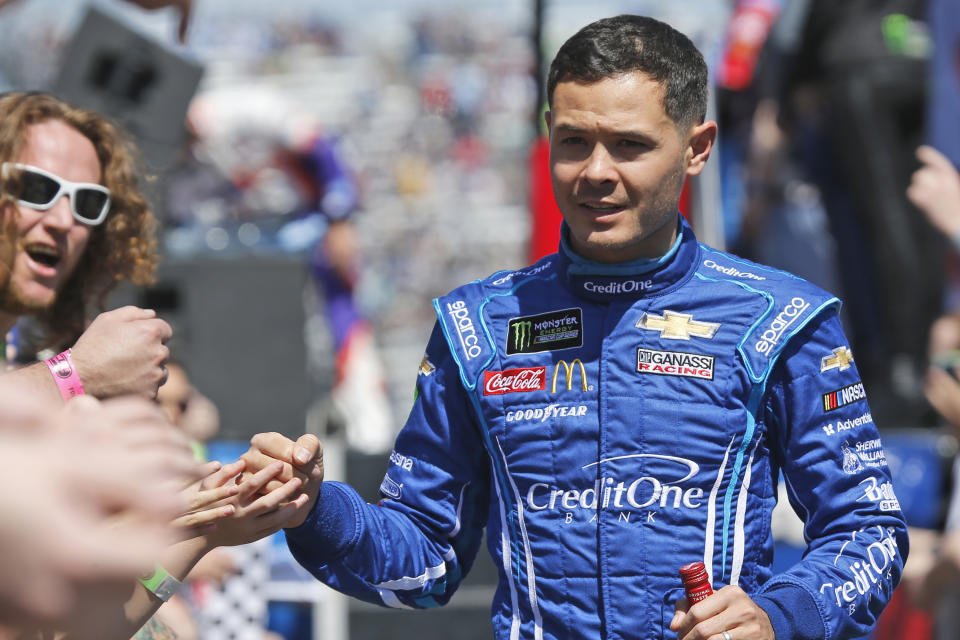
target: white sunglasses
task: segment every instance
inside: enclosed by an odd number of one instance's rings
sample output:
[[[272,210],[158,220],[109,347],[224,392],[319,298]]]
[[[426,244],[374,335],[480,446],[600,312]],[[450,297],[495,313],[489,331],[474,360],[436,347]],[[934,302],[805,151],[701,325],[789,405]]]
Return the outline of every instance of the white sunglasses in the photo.
[[[14,162],[3,162],[2,167],[4,179],[11,180],[16,190],[15,196],[19,204],[40,211],[46,211],[52,208],[63,194],[68,194],[74,219],[88,225],[100,225],[108,214],[110,206],[110,191],[102,185],[91,183],[79,183],[70,181],[33,166]]]

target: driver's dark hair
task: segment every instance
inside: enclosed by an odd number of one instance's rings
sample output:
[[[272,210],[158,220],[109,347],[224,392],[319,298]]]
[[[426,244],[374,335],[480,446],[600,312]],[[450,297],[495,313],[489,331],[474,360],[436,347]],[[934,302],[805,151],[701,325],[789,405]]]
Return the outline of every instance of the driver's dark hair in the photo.
[[[571,81],[589,84],[628,73],[641,72],[664,87],[663,106],[666,113],[679,127],[684,128],[703,122],[706,115],[708,83],[708,69],[702,55],[689,38],[667,24],[649,17],[633,15],[621,15],[599,20],[584,27],[563,44],[550,66],[547,82],[548,104],[552,106],[554,90],[559,82]]]

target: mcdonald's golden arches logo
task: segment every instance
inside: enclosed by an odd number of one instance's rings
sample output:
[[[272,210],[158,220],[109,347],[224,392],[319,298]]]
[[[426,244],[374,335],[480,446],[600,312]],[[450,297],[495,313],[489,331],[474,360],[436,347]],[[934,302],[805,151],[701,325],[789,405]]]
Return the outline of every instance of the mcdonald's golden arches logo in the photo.
[[[578,357],[568,364],[565,360],[561,360],[556,364],[552,378],[551,387],[551,393],[556,393],[558,376],[562,366],[564,373],[564,377],[566,385],[566,390],[570,391],[573,387],[574,373],[579,369],[582,391],[588,391],[588,386],[585,368],[581,360]]]

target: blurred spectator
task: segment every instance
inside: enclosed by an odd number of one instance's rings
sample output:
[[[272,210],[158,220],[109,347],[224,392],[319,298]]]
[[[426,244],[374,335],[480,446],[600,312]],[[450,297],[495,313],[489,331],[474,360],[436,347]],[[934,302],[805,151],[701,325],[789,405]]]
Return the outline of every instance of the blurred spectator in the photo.
[[[8,333],[20,317],[31,314],[40,316],[46,329],[42,344],[58,350],[73,344],[45,365],[37,364],[11,375],[30,382],[53,400],[86,392],[99,397],[133,393],[153,396],[164,377],[170,327],[152,311],[128,307],[99,315],[84,332],[88,312],[121,280],[130,279],[139,284],[151,281],[156,258],[152,215],[138,187],[132,149],[120,131],[98,114],[66,104],[51,95],[39,93],[0,93],[0,205],[8,230],[17,237],[8,284],[0,294],[0,336]],[[7,344],[4,354],[9,362],[16,361],[15,345]]]
[[[933,621],[932,629],[925,637],[947,640],[955,637],[958,621],[955,604],[960,600],[960,457],[955,457],[950,498],[943,534],[933,531],[924,531],[922,536],[911,534],[912,545],[918,552],[905,569],[904,593],[909,594],[911,602],[902,607],[917,606]],[[921,146],[915,151],[921,167],[914,172],[906,193],[908,198],[924,215],[930,223],[959,248],[960,232],[960,173],[944,154],[931,146]],[[960,373],[960,315],[950,311],[933,322],[929,335],[929,368],[925,379],[924,392],[926,399],[949,426],[954,442],[960,437],[960,385],[957,378]]]
[[[287,156],[293,171],[304,179],[310,205],[304,217],[323,217],[326,229],[310,255],[310,272],[321,303],[320,311],[324,316],[333,339],[336,367],[331,399],[346,427],[347,445],[358,451],[373,454],[388,451],[395,435],[384,375],[371,326],[359,309],[355,294],[361,260],[355,227],[349,217],[358,207],[358,195],[354,180],[338,155],[333,140],[317,137],[299,148],[290,150]]]
[[[243,106],[230,105],[224,94],[201,96],[191,109],[191,124],[196,134],[187,159],[167,180],[167,201],[171,224],[178,225],[181,231],[199,236],[212,225],[237,229],[238,240],[255,227],[256,237],[247,250],[303,254],[307,260],[317,303],[310,313],[322,319],[331,341],[335,368],[330,398],[336,422],[345,425],[348,444],[357,451],[377,454],[389,448],[394,435],[394,426],[372,327],[361,311],[355,293],[362,265],[353,214],[359,207],[360,196],[356,178],[344,160],[336,139],[319,134],[315,123],[300,106],[268,90],[252,90],[254,97]],[[272,117],[277,113],[285,115],[278,121]]]
[[[960,166],[960,127],[957,123],[960,112],[960,4],[953,0],[930,0],[929,19],[933,41],[933,53],[930,66],[931,71],[930,95],[927,116],[927,131],[926,140],[937,145],[938,149],[954,163]]]
[[[932,47],[925,21],[927,0],[862,0],[838,3],[831,0],[811,0],[799,39],[787,62],[788,87],[807,85],[818,88],[825,136],[820,139],[819,157],[827,163],[836,162],[836,175],[823,175],[820,188],[838,246],[839,272],[851,318],[854,347],[870,396],[876,400],[875,412],[888,427],[924,425],[929,421],[922,395],[922,379],[926,361],[927,329],[941,311],[944,279],[942,244],[931,226],[919,222],[905,194],[914,163],[913,151],[922,140],[927,79],[927,61]]]

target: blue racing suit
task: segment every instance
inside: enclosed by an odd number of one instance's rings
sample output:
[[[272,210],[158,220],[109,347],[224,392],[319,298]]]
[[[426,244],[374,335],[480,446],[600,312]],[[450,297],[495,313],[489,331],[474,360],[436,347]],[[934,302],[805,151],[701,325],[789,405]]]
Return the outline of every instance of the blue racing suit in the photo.
[[[346,484],[327,482],[305,524],[286,532],[291,550],[303,565],[330,586],[368,601],[393,607],[424,608],[445,604],[471,566],[486,526],[488,549],[500,571],[492,611],[494,636],[500,640],[669,638],[675,602],[683,596],[677,569],[690,561],[703,560],[714,587],[739,584],[768,614],[778,638],[849,638],[867,634],[897,584],[907,552],[906,527],[859,376],[838,319],[839,300],[797,277],[702,246],[681,218],[678,241],[661,259],[606,266],[581,259],[562,240],[560,251],[523,270],[499,272],[434,301],[438,319],[419,370],[416,402],[391,454],[378,505],[367,504]],[[808,548],[801,562],[773,576],[771,518],[782,471],[791,504],[803,521]]]

